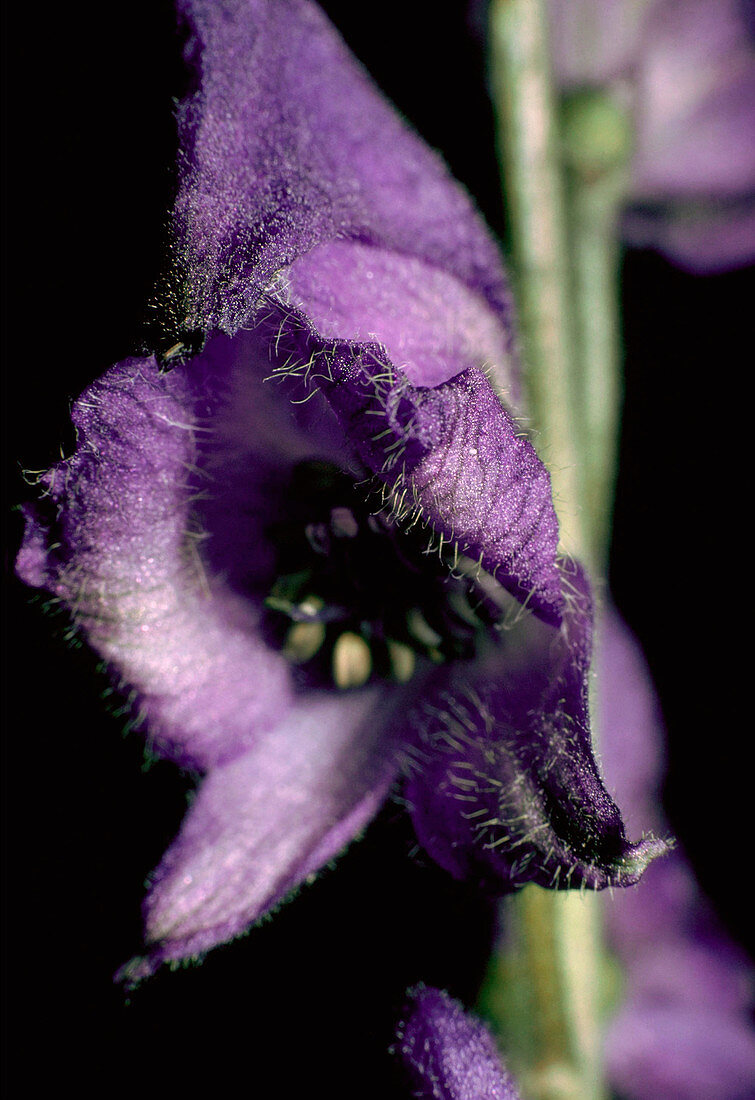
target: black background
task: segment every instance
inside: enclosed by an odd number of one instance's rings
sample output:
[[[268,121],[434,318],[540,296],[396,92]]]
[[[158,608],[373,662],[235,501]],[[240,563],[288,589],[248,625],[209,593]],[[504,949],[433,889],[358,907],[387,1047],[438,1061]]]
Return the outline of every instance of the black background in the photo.
[[[95,657],[65,644],[63,626],[11,578],[8,599],[6,714],[6,937],[11,1051],[30,1091],[70,1083],[84,1095],[131,1083],[149,1092],[168,1087],[193,1095],[209,1085],[221,1096],[240,1086],[250,1095],[305,1096],[316,1082],[330,1097],[395,1095],[386,1049],[405,987],[421,979],[472,1002],[488,948],[489,910],[418,854],[399,807],[389,805],[361,842],[274,919],[244,939],[211,953],[201,968],[162,973],[128,998],[111,980],[116,967],[139,949],[142,883],[177,830],[191,782],[166,763],[144,770],[142,745],[106,707]],[[752,792],[748,751],[752,679],[745,659],[752,599],[744,451],[750,436],[745,392],[753,283],[750,271],[705,278],[686,276],[652,253],[629,253],[623,268],[627,402],[610,579],[617,602],[646,647],[666,715],[671,750],[666,812],[734,936],[745,937]],[[8,487],[6,568],[10,578],[21,525],[11,507],[32,494],[19,471],[45,469],[73,444],[68,415],[71,399],[106,367],[139,347],[145,303],[160,270],[162,229],[172,192],[175,142],[171,97],[181,95],[183,79],[169,3],[133,0],[112,21],[94,4],[17,10],[7,24],[5,201],[8,231],[4,365]],[[377,6],[326,4],[351,46],[387,93],[472,192],[499,238],[505,235],[479,41],[459,5],[384,2]]]

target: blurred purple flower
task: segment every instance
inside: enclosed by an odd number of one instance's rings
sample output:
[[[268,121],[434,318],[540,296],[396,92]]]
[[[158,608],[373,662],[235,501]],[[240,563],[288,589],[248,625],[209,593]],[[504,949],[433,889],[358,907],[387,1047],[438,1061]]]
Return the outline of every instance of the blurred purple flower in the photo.
[[[608,88],[630,109],[635,126],[628,204],[623,219],[624,236],[632,245],[656,247],[676,263],[693,272],[712,272],[742,265],[755,260],[755,29],[751,5],[745,0],[550,0],[551,36],[556,79],[562,91],[576,93],[593,88]]]
[[[755,1037],[751,1024],[753,973],[747,958],[724,934],[699,888],[680,848],[654,865],[640,884],[606,899],[609,943],[622,965],[626,982],[623,1006],[610,1025],[606,1039],[606,1063],[610,1081],[626,1100],[746,1100],[755,1094]],[[602,755],[607,781],[621,802],[630,826],[639,820],[663,830],[659,789],[664,766],[661,719],[649,676],[638,647],[614,612],[606,615],[597,656]]]
[[[421,841],[454,874],[472,875],[500,893],[532,880],[559,887],[632,883],[664,844],[648,839],[631,846],[593,760],[585,709],[591,638],[590,598],[579,568],[559,561],[549,477],[513,414],[518,391],[508,290],[495,247],[469,201],[441,164],[384,102],[317,9],[302,0],[186,1],[187,57],[198,77],[197,90],[180,109],[180,184],[173,219],[172,271],[159,306],[166,325],[164,373],[152,355],[115,365],[76,401],[77,452],[42,477],[43,499],[32,509],[17,568],[27,583],[49,589],[109,666],[155,750],[205,775],[179,836],[155,873],[145,909],[149,956],[128,971],[135,978],[165,961],[199,953],[241,932],[341,851],[375,814],[404,762],[410,773],[407,795]]]
[[[419,1100],[519,1100],[519,1093],[502,1065],[493,1039],[483,1024],[466,1014],[461,1005],[444,992],[423,986],[419,986],[409,991],[404,1020],[399,1025],[394,1053],[401,1058],[413,1087],[411,1095]]]

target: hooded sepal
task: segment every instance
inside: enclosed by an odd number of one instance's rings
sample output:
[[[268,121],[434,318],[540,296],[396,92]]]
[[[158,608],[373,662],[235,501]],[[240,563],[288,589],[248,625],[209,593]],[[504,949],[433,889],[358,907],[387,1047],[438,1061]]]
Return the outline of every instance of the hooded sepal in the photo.
[[[166,325],[179,331],[220,329],[236,333],[281,270],[322,242],[346,238],[368,242],[425,261],[475,287],[501,316],[508,319],[512,303],[496,247],[469,198],[437,154],[429,149],[382,95],[319,8],[306,0],[181,0],[178,6],[186,28],[185,61],[196,78],[195,91],[179,108],[180,178],[172,225],[175,276],[161,303]]]
[[[322,391],[335,411],[358,458],[376,479],[395,517],[409,526],[421,521],[438,550],[477,561],[513,595],[550,622],[558,622],[565,604],[557,564],[558,524],[552,501],[550,476],[513,412],[519,389],[505,328],[481,295],[454,277],[415,259],[353,242],[338,241],[318,247],[290,267],[270,301],[269,323],[276,325],[275,348],[286,351],[287,373]]]
[[[434,859],[457,877],[473,880],[494,893],[507,893],[531,882],[551,888],[627,886],[636,883],[651,860],[668,849],[666,842],[649,836],[634,845],[627,840],[620,812],[604,786],[591,748],[587,702],[587,679],[591,646],[591,612],[586,580],[576,566],[566,575],[572,595],[563,627],[556,631],[532,617],[521,622],[486,660],[456,671],[426,696],[417,722],[421,731],[418,746],[410,758],[406,794],[419,840]]]

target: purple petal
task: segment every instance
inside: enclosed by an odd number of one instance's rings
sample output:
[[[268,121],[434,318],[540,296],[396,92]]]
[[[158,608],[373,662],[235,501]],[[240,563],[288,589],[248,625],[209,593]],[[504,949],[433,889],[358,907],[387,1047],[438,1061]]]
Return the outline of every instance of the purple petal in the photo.
[[[260,621],[262,600],[276,575],[265,529],[286,506],[285,490],[292,466],[302,457],[342,457],[343,442],[326,403],[291,404],[288,386],[263,381],[272,366],[267,325],[234,338],[215,337],[190,366],[162,375],[153,360],[132,360],[114,367],[79,399],[72,412],[79,436],[77,453],[43,477],[47,498],[32,512],[17,568],[26,581],[46,588],[72,611],[77,626],[130,690],[132,703],[156,747],[187,764],[210,770],[177,842],[165,857],[148,905],[148,929],[155,951],[128,972],[134,978],[148,973],[162,961],[195,953],[237,934],[344,847],[378,809],[396,772],[396,754],[385,724],[389,691],[342,695],[317,691],[297,703],[288,662],[264,643]]]
[[[47,589],[72,612],[77,627],[139,700],[138,712],[157,748],[191,766],[204,768],[244,750],[291,705],[291,688],[288,662],[263,644],[259,630],[259,608],[207,573],[196,549],[203,533],[194,522],[193,507],[196,490],[189,475],[196,462],[201,427],[195,419],[190,373],[159,375],[154,359],[130,360],[113,368],[78,399],[71,414],[79,436],[76,453],[42,477],[45,499],[30,515],[26,538],[17,563],[22,580]]]
[[[27,533],[16,566],[25,582],[47,589],[70,610],[78,628],[130,692],[136,721],[146,726],[155,749],[201,770],[250,748],[259,734],[278,722],[294,698],[290,663],[264,642],[261,626],[262,604],[275,579],[275,556],[267,528],[285,513],[292,468],[301,459],[343,460],[344,438],[324,399],[292,405],[295,388],[263,381],[276,364],[265,324],[234,338],[216,336],[189,366],[161,375],[153,360],[131,360],[114,367],[80,397],[71,411],[78,434],[77,452],[41,478],[45,496],[28,514]]]
[[[741,1013],[745,1018],[751,1002],[751,975],[741,952],[721,938],[704,940],[678,936],[658,940],[633,957],[627,976],[629,991],[637,1003],[661,1005],[683,1005],[685,1009],[700,1010],[713,1015],[725,1016]],[[622,945],[622,954],[626,956],[626,945]]]
[[[236,331],[277,272],[321,242],[347,237],[381,246],[447,271],[479,291],[502,316],[510,314],[510,300],[496,249],[466,194],[451,178],[439,157],[425,146],[384,99],[317,7],[302,0],[238,0],[220,5],[211,0],[185,0],[179,5],[191,31],[186,52],[190,66],[202,69],[199,89],[178,113],[183,151],[182,176],[175,214],[177,268],[188,276],[185,300],[176,309],[175,323],[182,327]]]
[[[608,786],[621,804],[627,821],[637,823],[642,821],[663,832],[666,826],[660,804],[660,793],[665,761],[663,748],[664,734],[660,709],[640,647],[614,609],[608,608],[602,618],[596,653],[598,720],[602,731],[601,757]],[[617,951],[631,964],[645,951],[655,949],[662,941],[704,942],[712,936],[725,953],[724,943],[681,852],[678,848],[666,859],[650,867],[643,882],[633,889],[611,897],[607,905],[608,926]]]
[[[28,582],[46,587],[73,610],[78,626],[133,691],[152,738],[160,748],[193,765],[211,769],[178,841],[162,865],[149,905],[149,932],[156,945],[152,955],[129,972],[132,978],[151,971],[162,960],[201,951],[236,934],[342,848],[376,810],[394,773],[394,755],[376,714],[365,724],[347,719],[353,698],[307,703],[317,729],[296,754],[293,747],[310,721],[295,722],[289,666],[263,645],[259,629],[259,598],[268,568],[263,527],[281,504],[274,501],[287,467],[302,456],[342,454],[326,405],[291,405],[286,390],[262,379],[273,368],[265,324],[249,333],[213,339],[192,364],[165,376],[151,359],[117,365],[75,403],[78,453],[45,475],[47,524],[40,511],[31,522],[18,567]],[[210,535],[195,548],[196,534]],[[308,810],[296,817],[293,803]],[[197,489],[209,487],[209,501]]]
[[[371,695],[301,697],[286,661],[263,641],[260,610],[276,566],[266,527],[286,514],[286,479],[298,458],[329,457],[348,467],[355,456],[381,477],[392,441],[405,448],[400,470],[383,479],[393,493],[399,480],[437,536],[480,560],[545,619],[558,622],[566,596],[555,562],[557,533],[547,474],[498,398],[514,387],[508,293],[493,244],[468,200],[439,163],[381,100],[317,10],[301,0],[184,4],[198,91],[181,110],[180,186],[174,218],[174,279],[167,292],[167,335],[185,353],[179,335],[198,327],[209,338],[204,351],[169,375],[159,374],[154,359],[129,360],[106,373],[75,404],[78,451],[42,478],[46,498],[32,513],[19,568],[26,580],[51,591],[110,667],[158,749],[209,774],[182,833],[160,869],[148,909],[154,953],[140,968],[202,949],[240,931],[344,845],[374,812],[393,774],[394,746],[383,734],[385,693],[366,711]],[[511,702],[492,700],[510,726],[530,731],[523,698],[548,712],[533,733],[533,755],[522,761],[505,741],[500,756],[538,772],[539,797],[573,813],[563,782],[574,781],[617,829],[613,807],[580,762],[548,763],[553,682],[575,697],[584,689],[580,677],[559,679],[545,659],[537,690],[525,688]],[[283,367],[292,314],[317,353],[331,356],[319,382],[338,418],[315,390],[308,405],[291,407],[290,397],[307,382],[308,358]],[[385,425],[366,425],[381,371],[368,357],[387,350],[400,359],[377,410]],[[374,308],[360,281],[368,254],[380,300]],[[313,283],[323,261],[332,286],[327,293]],[[399,330],[401,297],[409,305],[405,336]],[[566,755],[584,737],[556,741]],[[352,342],[366,324],[371,343]],[[576,639],[580,675],[588,660]],[[371,326],[384,314],[374,343]]]
[[[510,403],[519,401],[518,384],[507,330],[481,294],[461,281],[456,274],[443,271],[419,259],[352,241],[334,241],[317,247],[293,264],[284,275],[290,303],[304,311],[322,339],[362,343],[381,343],[394,366],[402,371],[413,386],[427,388],[447,382],[466,368],[475,367],[488,372],[499,394]]]
[[[450,679],[428,694],[418,717],[422,737],[406,790],[418,838],[431,855],[456,877],[470,878],[498,893],[534,882],[550,888],[625,886],[637,882],[649,862],[667,849],[665,843],[649,837],[633,845],[627,841],[618,809],[606,791],[592,754],[587,715],[587,677],[590,653],[590,608],[583,580],[577,572],[570,577],[573,588],[572,603],[561,632],[530,619],[522,623],[523,641],[514,629],[487,663],[455,671]]]
[[[151,954],[124,967],[123,976],[133,981],[153,972],[163,962],[198,954],[241,933],[343,849],[374,815],[386,794],[396,770],[385,727],[388,713],[377,708],[378,692],[367,692],[310,699],[294,708],[278,726],[270,729],[250,752],[212,770],[202,784],[176,841],[165,854],[146,902],[146,939]]]
[[[650,685],[649,671],[639,646],[614,609],[609,606],[601,616],[596,645],[596,659],[599,689],[598,699],[600,728],[605,731],[601,741],[601,758],[607,781],[621,803],[627,822],[636,827],[649,823],[660,826],[659,805],[660,788],[665,769],[665,757],[662,720],[659,703]]]
[[[307,365],[341,419],[362,461],[390,487],[398,509],[414,520],[418,516],[459,553],[477,560],[513,594],[552,622],[559,618],[563,601],[556,561],[558,526],[551,499],[550,479],[534,450],[502,402],[515,386],[505,332],[484,301],[452,276],[433,271],[424,264],[361,245],[338,242],[316,248],[287,272],[288,301],[308,318],[303,329],[289,328],[294,363]]]
[[[397,1030],[397,1042],[394,1052],[400,1056],[413,1086],[412,1096],[426,1100],[519,1100],[519,1095],[511,1078],[502,1065],[492,1037],[483,1025],[465,1012],[461,1005],[444,992],[423,986],[419,986],[409,991],[405,1015]]]
[[[390,501],[402,521],[429,524],[440,545],[447,544],[451,552],[475,560],[513,594],[548,621],[559,622],[564,600],[556,561],[558,526],[552,503],[550,477],[527,439],[522,436],[481,372],[471,368],[434,390],[415,389],[394,374],[383,388],[373,354],[359,359],[336,359],[332,365],[336,384],[322,388],[359,445],[360,458],[391,488]]]

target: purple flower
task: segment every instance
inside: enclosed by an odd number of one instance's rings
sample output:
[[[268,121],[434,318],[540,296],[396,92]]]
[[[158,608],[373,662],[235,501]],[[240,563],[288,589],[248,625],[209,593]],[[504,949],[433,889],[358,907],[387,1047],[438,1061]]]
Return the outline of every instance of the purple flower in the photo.
[[[551,32],[556,79],[564,92],[582,94],[586,89],[607,88],[631,111],[635,126],[628,205],[623,220],[624,235],[631,244],[656,248],[691,272],[712,272],[750,263],[755,257],[755,42],[751,6],[737,0],[550,0]]]
[[[340,852],[374,815],[404,764],[409,772],[407,797],[421,841],[443,865],[501,892],[533,880],[555,886],[629,884],[664,845],[648,839],[631,846],[593,760],[585,714],[591,615],[588,588],[578,567],[559,561],[549,477],[517,420],[518,382],[508,289],[495,248],[469,201],[440,163],[383,101],[317,9],[302,0],[246,0],[223,4],[182,3],[197,90],[179,110],[181,149],[170,273],[157,306],[165,327],[162,354],[125,360],[88,388],[74,406],[77,452],[41,477],[42,500],[31,509],[17,569],[25,580],[52,593],[108,665],[154,749],[205,776],[179,835],[155,873],[145,909],[149,956],[128,970],[136,978],[163,962],[196,954],[243,931]]]
[[[748,961],[723,932],[700,890],[680,849],[655,864],[637,887],[607,899],[609,943],[624,968],[626,983],[624,1003],[610,1025],[606,1039],[606,1067],[612,1085],[628,1100],[699,1100],[714,1096],[719,1100],[748,1100],[755,1088],[755,1037],[751,1024],[753,974]],[[665,828],[658,809],[663,760],[660,714],[639,648],[613,612],[606,616],[598,658],[600,721],[606,732],[601,749],[607,780],[620,799],[629,823],[640,821]]]
[[[422,1100],[518,1100],[519,1095],[510,1077],[501,1064],[493,1039],[481,1023],[465,1013],[461,1005],[444,992],[423,986],[409,990],[405,1016],[397,1029],[397,1042],[394,1051],[402,1060],[413,1087],[411,1095]]]

